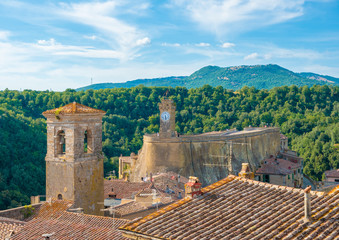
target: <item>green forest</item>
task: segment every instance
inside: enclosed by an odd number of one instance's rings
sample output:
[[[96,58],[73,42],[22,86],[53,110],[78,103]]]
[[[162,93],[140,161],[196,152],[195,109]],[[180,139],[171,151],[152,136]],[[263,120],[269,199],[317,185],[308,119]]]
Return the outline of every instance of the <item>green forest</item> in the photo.
[[[142,137],[144,133],[153,133],[159,131],[159,118],[158,103],[168,90],[168,96],[175,101],[177,106],[176,119],[176,130],[182,134],[194,134],[236,128],[240,130],[248,126],[261,126],[266,125],[280,127],[282,133],[286,135],[289,139],[290,148],[297,151],[304,159],[304,173],[316,180],[322,180],[324,171],[335,168],[339,168],[339,152],[336,147],[339,142],[339,86],[321,86],[305,87],[290,86],[276,87],[270,90],[259,90],[254,88],[244,87],[237,91],[229,90],[222,87],[213,87],[206,85],[199,88],[187,89],[183,87],[145,87],[141,85],[136,87],[80,91],[68,89],[64,92],[36,91],[29,90],[19,91],[5,90],[0,92],[0,210],[30,203],[28,198],[33,195],[43,195],[45,191],[45,164],[44,159],[46,152],[46,121],[42,115],[43,111],[59,107],[74,101],[94,108],[101,109],[107,112],[103,119],[103,144],[105,175],[110,171],[117,170],[117,158],[120,154],[128,155],[132,152],[136,152],[142,147]]]

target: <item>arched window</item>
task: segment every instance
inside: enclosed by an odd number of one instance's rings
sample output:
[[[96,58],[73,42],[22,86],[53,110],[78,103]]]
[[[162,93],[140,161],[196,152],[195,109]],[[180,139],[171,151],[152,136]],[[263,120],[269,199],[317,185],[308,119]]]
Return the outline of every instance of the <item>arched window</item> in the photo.
[[[65,132],[63,131],[59,131],[57,135],[57,143],[56,141],[57,149],[57,154],[65,154],[66,152],[66,145]]]
[[[90,130],[89,129],[84,132],[84,153],[92,153],[93,151],[92,143],[93,143],[92,139],[92,135]]]
[[[63,200],[63,198],[62,194],[58,194],[58,200]]]

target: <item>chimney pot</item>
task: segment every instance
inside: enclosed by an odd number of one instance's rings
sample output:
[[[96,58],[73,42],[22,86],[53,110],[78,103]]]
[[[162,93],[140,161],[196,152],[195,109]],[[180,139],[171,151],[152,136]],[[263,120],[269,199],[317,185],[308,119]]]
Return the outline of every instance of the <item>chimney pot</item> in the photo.
[[[254,173],[250,171],[249,163],[242,163],[242,168],[240,172],[239,173],[239,177],[241,177],[249,179],[254,179]]]
[[[310,196],[311,186],[308,186],[304,191],[304,210],[305,218],[305,222],[308,222],[312,220],[311,217],[311,205]]]

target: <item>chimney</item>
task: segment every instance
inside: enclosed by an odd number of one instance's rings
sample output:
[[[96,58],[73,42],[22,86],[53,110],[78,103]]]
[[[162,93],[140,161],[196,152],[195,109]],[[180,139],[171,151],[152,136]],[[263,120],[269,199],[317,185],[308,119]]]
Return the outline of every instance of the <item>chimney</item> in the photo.
[[[241,177],[249,179],[254,179],[254,173],[250,171],[249,163],[242,163],[242,168],[240,172],[239,173],[239,177]]]
[[[70,209],[66,210],[69,212],[78,213],[83,213],[83,208],[72,208],[74,209]]]
[[[304,208],[305,222],[308,222],[312,220],[311,217],[311,205],[310,196],[311,186],[308,186],[304,191]]]
[[[185,197],[191,198],[191,199],[198,196],[202,195],[201,188],[201,184],[198,178],[190,175],[188,183],[185,184]]]

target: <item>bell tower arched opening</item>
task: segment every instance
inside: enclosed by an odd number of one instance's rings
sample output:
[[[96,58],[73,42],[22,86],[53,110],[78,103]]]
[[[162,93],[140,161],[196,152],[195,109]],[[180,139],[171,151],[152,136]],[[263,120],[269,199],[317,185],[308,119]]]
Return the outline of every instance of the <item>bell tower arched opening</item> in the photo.
[[[66,153],[66,143],[65,132],[62,130],[58,132],[56,138],[56,154],[58,155],[62,155]]]

